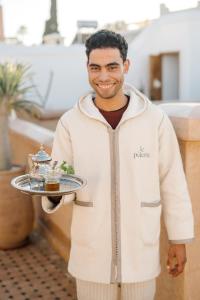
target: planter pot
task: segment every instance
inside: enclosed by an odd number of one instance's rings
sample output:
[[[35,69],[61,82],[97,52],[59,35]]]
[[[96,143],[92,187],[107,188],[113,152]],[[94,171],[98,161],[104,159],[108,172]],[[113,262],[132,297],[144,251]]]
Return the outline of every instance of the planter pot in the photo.
[[[32,200],[30,196],[22,193],[12,187],[10,183],[12,178],[18,176],[25,174],[25,167],[17,166],[13,166],[11,170],[7,171],[0,171],[0,249],[10,249],[19,247],[25,244],[29,235],[33,228],[34,220],[34,214]]]

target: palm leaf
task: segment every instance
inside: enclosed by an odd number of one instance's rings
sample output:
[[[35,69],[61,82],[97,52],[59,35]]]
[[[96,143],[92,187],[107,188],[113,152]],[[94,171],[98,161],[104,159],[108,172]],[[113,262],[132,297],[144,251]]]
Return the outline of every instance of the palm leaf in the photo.
[[[5,63],[0,63],[0,119],[0,139],[1,143],[0,154],[0,170],[7,170],[11,168],[10,145],[8,139],[8,114],[12,109],[17,110],[22,110],[26,112],[35,116],[38,116],[39,112],[40,111],[36,108],[40,106],[37,103],[27,100],[26,97],[33,87],[33,84],[30,85],[30,77],[31,75],[30,70],[30,66],[25,64],[4,62]]]
[[[30,72],[30,65],[19,63],[14,63],[6,62],[0,64],[0,105],[2,101],[8,102],[6,106],[8,110],[15,109],[22,109],[30,111],[31,107],[33,110],[33,105],[36,106],[39,104],[29,101],[25,101],[24,96],[34,88],[34,84],[27,84],[27,79],[29,82],[32,75]]]

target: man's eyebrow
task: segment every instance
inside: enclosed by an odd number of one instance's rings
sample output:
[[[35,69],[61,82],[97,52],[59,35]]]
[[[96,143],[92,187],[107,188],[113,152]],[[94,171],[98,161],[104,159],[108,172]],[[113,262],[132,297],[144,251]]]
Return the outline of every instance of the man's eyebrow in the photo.
[[[119,66],[120,64],[116,62],[113,62],[106,65],[107,66]]]
[[[105,66],[105,67],[114,66],[119,66],[120,64],[116,62],[112,62],[106,65]],[[90,68],[91,66],[94,67],[92,66],[101,67],[100,65],[94,63],[90,63],[89,66]]]
[[[89,66],[90,68],[91,66],[94,67],[92,66],[99,67],[101,66],[99,65],[94,63],[90,63]]]

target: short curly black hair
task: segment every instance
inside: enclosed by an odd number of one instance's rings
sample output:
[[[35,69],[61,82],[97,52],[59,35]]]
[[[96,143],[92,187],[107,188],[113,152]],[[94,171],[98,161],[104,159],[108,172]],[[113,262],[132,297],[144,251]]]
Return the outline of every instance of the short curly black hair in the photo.
[[[119,51],[124,63],[125,59],[126,61],[128,49],[128,44],[122,35],[119,34],[115,32],[109,30],[103,29],[104,30],[100,30],[93,34],[87,39],[85,44],[86,48],[86,54],[89,61],[89,56],[91,51],[95,49],[102,48],[115,48],[119,49]]]

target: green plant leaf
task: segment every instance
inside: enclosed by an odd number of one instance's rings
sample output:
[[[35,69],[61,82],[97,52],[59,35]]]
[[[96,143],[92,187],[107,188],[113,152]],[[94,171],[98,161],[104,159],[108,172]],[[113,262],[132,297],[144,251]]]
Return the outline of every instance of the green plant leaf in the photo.
[[[26,100],[24,96],[33,90],[34,86],[33,84],[27,84],[27,81],[31,79],[32,74],[30,71],[31,66],[26,64],[18,63],[5,62],[0,64],[0,106],[4,102],[8,103],[3,105],[9,112],[12,108],[18,110],[20,109],[32,114],[35,114],[37,106],[41,107],[38,103]]]
[[[73,167],[74,166],[68,165],[66,161],[63,161],[60,166],[59,166],[61,170],[67,174],[74,174],[75,173]]]

